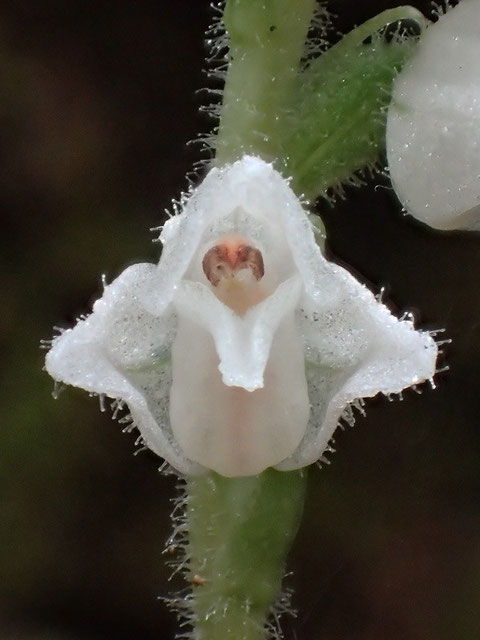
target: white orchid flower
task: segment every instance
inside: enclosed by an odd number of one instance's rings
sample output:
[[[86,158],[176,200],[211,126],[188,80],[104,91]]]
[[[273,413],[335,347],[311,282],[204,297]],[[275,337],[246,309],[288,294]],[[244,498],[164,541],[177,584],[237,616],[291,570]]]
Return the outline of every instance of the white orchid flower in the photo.
[[[187,199],[182,213],[168,220],[162,232],[163,252],[159,265],[139,264],[127,268],[105,291],[103,297],[94,304],[93,313],[57,338],[47,356],[46,369],[57,380],[126,402],[146,444],[182,474],[195,474],[210,468],[226,476],[255,475],[272,466],[284,471],[299,468],[317,460],[324,451],[347,405],[359,398],[397,392],[434,376],[437,348],[429,333],[415,331],[411,321],[400,321],[346,270],[326,260],[316,242],[312,222],[286,181],[272,166],[257,158],[247,156],[231,165],[213,169]]]
[[[480,0],[462,0],[459,5],[449,11],[425,31],[414,54],[396,79],[387,120],[387,151],[392,183],[399,198],[408,213],[431,226],[440,229],[461,228],[480,231]]]

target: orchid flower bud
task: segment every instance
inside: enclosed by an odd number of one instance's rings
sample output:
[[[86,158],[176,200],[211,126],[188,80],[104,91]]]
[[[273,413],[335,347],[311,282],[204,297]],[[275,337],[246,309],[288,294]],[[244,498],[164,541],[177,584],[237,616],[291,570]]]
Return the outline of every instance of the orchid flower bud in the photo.
[[[431,336],[398,319],[346,270],[326,260],[314,238],[314,226],[287,182],[272,166],[255,157],[246,156],[233,164],[213,169],[186,200],[182,213],[169,219],[162,231],[163,252],[159,265],[137,264],[125,270],[105,291],[103,297],[94,304],[93,313],[57,338],[47,356],[46,369],[55,379],[126,402],[146,444],[183,474],[195,474],[210,468],[225,476],[255,475],[270,467],[289,471],[315,462],[325,449],[347,405],[359,398],[396,392],[434,376],[437,348]]]
[[[480,230],[480,0],[462,0],[458,5],[439,18],[438,22],[428,27],[422,36],[414,54],[396,79],[387,120],[387,151],[392,183],[399,198],[408,213],[435,228]]]

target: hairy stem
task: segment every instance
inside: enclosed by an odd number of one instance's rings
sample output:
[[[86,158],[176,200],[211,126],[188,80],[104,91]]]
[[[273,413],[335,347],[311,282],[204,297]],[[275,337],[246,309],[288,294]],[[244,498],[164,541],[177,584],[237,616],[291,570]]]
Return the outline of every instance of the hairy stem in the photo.
[[[315,7],[315,0],[232,0],[227,0],[224,16],[224,22],[229,38],[229,62],[216,147],[216,161],[219,165],[235,160],[245,153],[253,153],[271,161],[280,156],[279,143],[281,137],[278,132],[282,124],[282,115],[289,102],[303,52],[306,38]]]
[[[214,473],[187,479],[187,523],[189,531],[189,540],[187,549],[189,578],[193,586],[192,608],[195,636],[199,640],[263,640],[268,636],[267,619],[280,592],[286,557],[299,525],[303,507],[307,473],[303,470],[294,472],[278,472],[270,469],[255,477],[226,478]]]

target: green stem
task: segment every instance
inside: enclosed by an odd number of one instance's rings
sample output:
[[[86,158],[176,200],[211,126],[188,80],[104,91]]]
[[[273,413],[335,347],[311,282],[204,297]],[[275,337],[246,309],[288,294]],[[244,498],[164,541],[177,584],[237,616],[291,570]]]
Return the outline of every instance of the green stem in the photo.
[[[281,137],[278,133],[282,123],[282,115],[290,100],[315,6],[315,0],[232,0],[228,0],[224,14],[224,21],[230,42],[229,64],[222,105],[219,130],[216,143],[216,163],[221,164],[233,161],[245,153],[254,153],[270,161],[280,156],[279,143]]]
[[[226,478],[213,473],[187,480],[187,523],[189,531],[188,555],[189,559],[189,578],[193,585],[192,605],[196,640],[263,640],[267,637],[266,622],[274,602],[280,592],[286,557],[299,525],[303,507],[307,472],[280,472],[268,470],[256,477]]]

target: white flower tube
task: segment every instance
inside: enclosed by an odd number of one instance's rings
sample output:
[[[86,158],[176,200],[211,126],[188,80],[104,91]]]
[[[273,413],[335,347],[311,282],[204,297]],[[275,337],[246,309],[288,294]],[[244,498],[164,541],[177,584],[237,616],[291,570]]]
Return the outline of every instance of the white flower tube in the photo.
[[[399,198],[408,213],[431,226],[440,229],[461,228],[480,231],[480,0],[462,0],[459,4],[426,29],[413,56],[396,79],[387,121],[387,151],[392,183]]]
[[[211,170],[201,185],[191,193],[182,213],[167,221],[161,236],[164,247],[159,265],[139,264],[126,269],[107,289],[90,316],[56,339],[47,357],[46,368],[55,379],[125,401],[147,445],[183,473],[197,473],[209,468],[227,476],[255,475],[271,466],[285,470],[303,467],[321,457],[347,405],[358,398],[396,392],[434,376],[437,348],[429,334],[415,331],[411,322],[398,320],[344,269],[326,260],[317,245],[310,220],[285,179],[268,164],[255,157],[245,157],[232,165]]]

